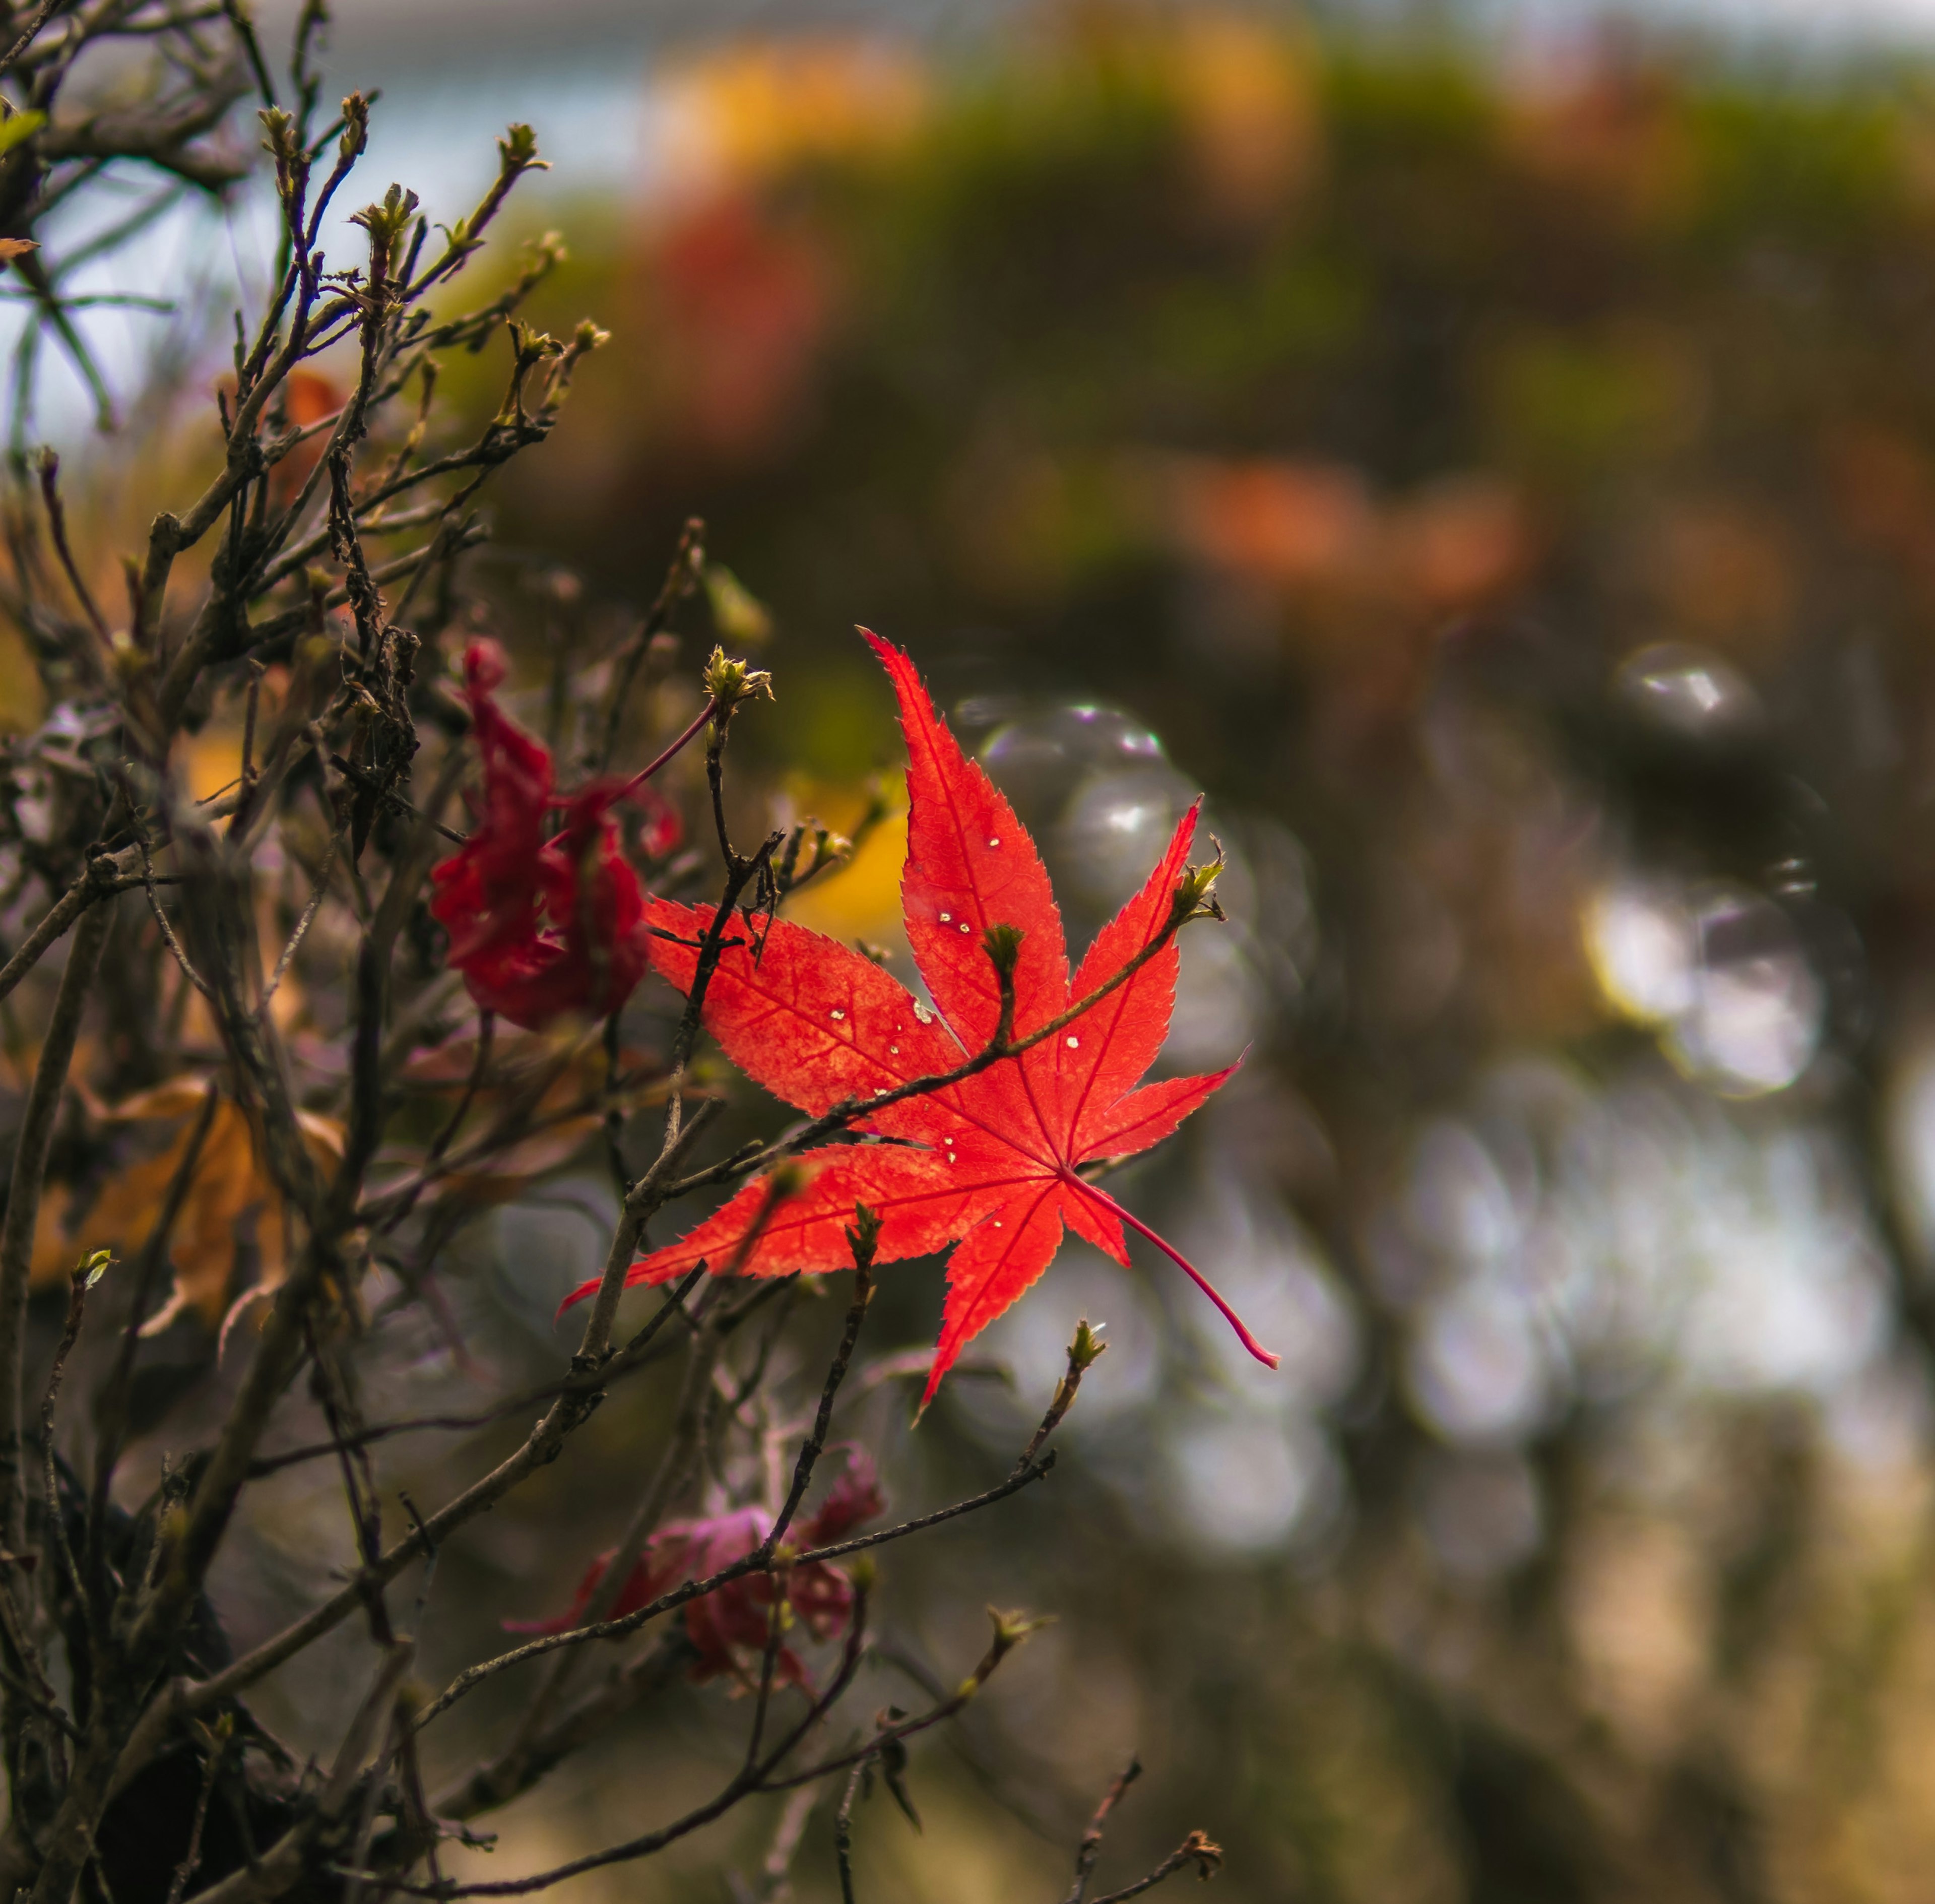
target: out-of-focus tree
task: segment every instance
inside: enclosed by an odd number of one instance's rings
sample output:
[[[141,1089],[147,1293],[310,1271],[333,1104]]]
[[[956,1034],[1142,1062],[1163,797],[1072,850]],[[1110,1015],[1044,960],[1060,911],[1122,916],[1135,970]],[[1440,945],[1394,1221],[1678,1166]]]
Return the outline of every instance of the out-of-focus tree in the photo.
[[[798,810],[851,819],[892,757],[880,701],[844,644],[856,570],[874,624],[913,639],[1094,926],[1200,781],[1244,895],[1238,932],[1188,969],[1172,1061],[1251,1040],[1244,1079],[1191,1159],[1157,1167],[1147,1192],[1298,1349],[1288,1401],[1098,1263],[1058,1268],[1042,1301],[1109,1318],[1118,1349],[1085,1434],[1081,1547],[1049,1559],[1031,1600],[1073,1607],[1058,1700],[984,1719],[984,1763],[1032,1750],[1030,1802],[1062,1820],[1124,1713],[1176,1807],[1236,1795],[1232,1894],[1339,1899],[1914,1897],[1930,1850],[1921,1787],[1935,1628],[1927,1573],[1935,1170],[1928,980],[1935,497],[1935,127],[1919,71],[1747,69],[1610,39],[1568,62],[1496,72],[1457,46],[1295,34],[1238,17],[1101,10],[944,68],[868,43],[771,41],[696,58],[676,81],[681,164],[618,246],[580,267],[638,352],[605,366],[571,467],[512,494],[521,532],[600,591],[642,597],[676,515],[701,508],[792,651],[817,657],[783,760]],[[898,856],[893,820],[808,904],[817,922],[894,947]],[[912,1631],[945,1631],[971,1588],[940,1572],[897,1583]],[[921,1434],[970,1449],[1011,1418],[966,1389]],[[1004,1352],[1036,1371],[1051,1340],[1017,1322]]]

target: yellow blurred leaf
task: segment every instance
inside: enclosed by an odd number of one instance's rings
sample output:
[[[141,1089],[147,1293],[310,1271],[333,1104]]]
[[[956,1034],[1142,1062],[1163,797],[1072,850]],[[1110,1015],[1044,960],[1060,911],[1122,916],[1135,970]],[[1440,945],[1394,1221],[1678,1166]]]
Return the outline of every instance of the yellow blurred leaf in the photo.
[[[171,1296],[144,1328],[155,1333],[185,1309],[193,1309],[213,1328],[228,1311],[251,1242],[257,1264],[253,1292],[270,1293],[285,1280],[294,1240],[289,1216],[263,1165],[255,1119],[240,1106],[223,1097],[213,1113],[168,1247],[174,1283]],[[33,1286],[46,1286],[65,1279],[77,1244],[132,1259],[146,1247],[174,1178],[192,1143],[207,1091],[204,1081],[186,1076],[168,1080],[98,1113],[113,1122],[174,1122],[180,1125],[162,1150],[114,1172],[82,1216],[74,1216],[72,1197],[61,1186],[52,1186],[41,1210],[30,1270]],[[318,1164],[326,1165],[342,1155],[343,1135],[340,1124],[303,1111],[297,1115],[306,1145]]]
[[[47,124],[47,116],[44,110],[14,110],[0,125],[0,156],[10,152]],[[0,240],[0,259],[8,260],[38,247],[34,241],[11,238]]]
[[[903,952],[907,946],[900,898],[900,880],[907,854],[907,822],[904,812],[883,819],[864,839],[847,865],[813,882],[786,904],[783,916],[798,923],[847,942],[862,938]]]

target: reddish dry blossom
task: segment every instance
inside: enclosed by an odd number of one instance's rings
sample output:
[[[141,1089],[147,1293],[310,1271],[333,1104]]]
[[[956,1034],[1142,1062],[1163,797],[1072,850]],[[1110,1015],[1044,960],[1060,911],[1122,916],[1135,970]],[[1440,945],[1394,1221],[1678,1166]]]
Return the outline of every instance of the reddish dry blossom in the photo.
[[[1139,1153],[1172,1133],[1234,1070],[1139,1085],[1167,1035],[1179,966],[1171,918],[1198,816],[1192,807],[1143,888],[1098,935],[1070,982],[1061,915],[1034,842],[978,765],[964,757],[904,653],[868,635],[895,685],[909,752],[909,848],[901,890],[907,934],[934,1010],[871,960],[837,941],[781,920],[757,929],[763,954],[729,941],[705,997],[704,1022],[735,1063],[768,1090],[812,1116],[958,1068],[994,1038],[1002,1014],[1002,984],[983,938],[996,925],[1019,928],[1013,1034],[1025,1039],[1149,954],[1114,990],[1055,1035],[956,1083],[896,1102],[852,1126],[889,1144],[826,1145],[793,1160],[804,1181],[774,1210],[767,1181],[756,1180],[685,1237],[631,1265],[628,1283],[660,1283],[704,1264],[756,1277],[837,1271],[852,1261],[847,1229],[858,1202],[881,1216],[877,1259],[887,1262],[952,1249],[943,1328],[923,1403],[968,1343],[1023,1294],[1047,1268],[1067,1227],[1126,1266],[1125,1224],[1164,1252],[1204,1290],[1257,1359],[1276,1363],[1193,1265],[1082,1172],[1083,1166]],[[680,990],[690,988],[712,908],[651,901],[652,963]]]
[[[817,1640],[827,1640],[844,1631],[853,1610],[854,1589],[845,1570],[829,1561],[793,1567],[779,1573],[749,1573],[685,1606],[687,1633],[697,1654],[690,1675],[696,1683],[729,1676],[743,1685],[756,1685],[768,1637],[775,1591],[782,1591],[792,1613]],[[605,1617],[623,1618],[684,1582],[708,1577],[756,1550],[771,1532],[774,1516],[761,1507],[745,1507],[714,1516],[671,1522],[650,1539]],[[848,1467],[816,1514],[798,1525],[797,1542],[807,1549],[835,1542],[883,1511],[885,1503],[871,1461],[862,1449],[847,1449]],[[580,1582],[569,1612],[546,1621],[504,1622],[508,1630],[542,1634],[566,1631],[582,1623],[612,1560],[609,1551],[594,1561]],[[805,1666],[792,1648],[782,1646],[774,1658],[774,1685],[811,1688]]]
[[[508,669],[497,643],[480,639],[464,655],[465,689],[484,768],[484,790],[475,828],[460,851],[433,869],[431,913],[451,933],[450,959],[478,1005],[526,1029],[539,1029],[565,1014],[600,1017],[623,1005],[646,967],[645,899],[624,856],[611,808],[629,790],[614,781],[595,781],[560,801],[554,794],[551,755],[503,715],[494,698]],[[676,824],[660,804],[648,826],[654,851],[676,842]],[[562,805],[563,824],[547,839],[549,809]]]

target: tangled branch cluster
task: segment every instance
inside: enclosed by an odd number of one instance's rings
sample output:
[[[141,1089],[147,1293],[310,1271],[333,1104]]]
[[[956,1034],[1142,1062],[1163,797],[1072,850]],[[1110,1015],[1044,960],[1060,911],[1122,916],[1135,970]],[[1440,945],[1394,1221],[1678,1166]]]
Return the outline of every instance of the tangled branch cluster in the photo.
[[[509,193],[542,163],[529,128],[499,142],[499,168],[468,218],[436,234],[414,196],[394,186],[352,219],[365,249],[354,264],[331,261],[319,242],[367,144],[370,101],[353,93],[329,114],[316,65],[319,0],[306,6],[285,82],[273,73],[238,0],[91,0],[11,9],[0,81],[0,225],[37,320],[22,349],[14,410],[26,416],[38,338],[52,336],[108,398],[74,323],[65,274],[78,261],[36,249],[38,222],[111,165],[139,164],[165,178],[164,192],[223,192],[243,176],[230,110],[252,90],[282,231],[273,286],[219,394],[222,448],[199,494],[156,518],[107,600],[47,454],[17,455],[0,605],[25,638],[50,713],[4,765],[6,914],[20,922],[0,984],[17,1053],[31,1052],[0,1244],[0,1742],[11,1794],[0,1893],[219,1899],[527,1894],[577,1873],[651,1855],[743,1804],[845,1783],[835,1831],[850,1898],[851,1815],[878,1776],[898,1795],[907,1742],[962,1711],[1034,1624],[998,1614],[986,1652],[952,1692],[863,1724],[843,1706],[871,1646],[871,1552],[1031,1487],[1051,1470],[1046,1444],[1100,1345],[1084,1325],[1039,1431],[1005,1477],[968,1498],[862,1531],[885,1513],[870,1461],[850,1449],[826,1491],[806,1510],[850,1373],[861,1389],[897,1371],[856,1366],[883,1220],[862,1202],[844,1230],[853,1294],[817,1403],[800,1414],[765,1391],[767,1358],[743,1355],[775,1283],[734,1275],[800,1181],[785,1160],[811,1139],[934,1097],[1027,1055],[1124,988],[1209,911],[1206,875],[1158,893],[1149,943],[1046,1025],[1017,1029],[1018,935],[986,935],[998,1007],[986,1046],[958,1065],[823,1108],[801,1134],[718,1159],[693,1158],[719,1105],[691,1074],[710,988],[727,955],[755,956],[786,894],[839,857],[824,830],[780,828],[744,853],[733,843],[725,788],[728,735],[764,676],[715,654],[696,709],[646,746],[634,715],[648,692],[660,706],[678,649],[669,630],[708,566],[696,524],[649,615],[601,657],[587,657],[566,710],[578,717],[585,779],[565,796],[553,784],[553,755],[498,712],[503,663],[474,641],[462,557],[487,534],[477,497],[494,470],[544,441],[580,363],[605,340],[588,321],[566,340],[541,334],[518,315],[560,252],[540,246],[495,292],[466,309],[452,301]],[[602,1132],[620,1210],[568,1373],[469,1423],[371,1421],[358,1346],[399,1312],[436,1303],[432,1270],[474,1207],[466,1186],[515,1185]],[[469,1522],[569,1452],[614,1386],[648,1368],[669,1372],[678,1397],[669,1438],[617,1547],[591,1570],[569,1613],[430,1692],[415,1677],[439,1549]],[[728,1679],[748,1696],[738,1767],[706,1801],[624,1842],[526,1878],[460,1883],[439,1852],[682,1673]],[[266,1475],[309,1459],[340,1470],[356,1564],[334,1594],[240,1658],[231,1658],[207,1593],[245,1490]],[[236,1383],[209,1445],[164,1472],[131,1513],[125,1462],[143,1344],[187,1310],[219,1324]],[[250,1712],[252,1689],[340,1624],[367,1631],[367,1682],[331,1757],[298,1769]],[[682,1274],[629,1339],[617,1334],[619,1300],[649,1222],[675,1197],[769,1171],[734,1255]],[[523,1443],[431,1511],[382,1498],[370,1450],[405,1430],[474,1424],[541,1403]],[[476,1686],[542,1662],[512,1735],[441,1791],[427,1785],[420,1741]],[[792,1448],[789,1481],[720,1516],[674,1517],[722,1438]],[[502,348],[509,353],[503,397],[475,440],[448,448],[434,399],[441,356]],[[641,1061],[620,1042],[651,932],[692,954],[667,1050]],[[157,78],[136,104],[69,110],[87,60],[118,39],[162,50]],[[703,742],[716,856],[683,850],[677,808],[651,787],[688,742]],[[478,1008],[468,1065],[432,1129],[399,1115]],[[189,736],[239,730],[234,777],[196,797],[183,766]],[[647,920],[632,855],[663,893],[706,894],[690,940]],[[265,1452],[278,1413],[306,1386],[328,1426],[311,1446]],[[172,1122],[160,1155],[111,1180],[118,1133],[143,1120]],[[782,1881],[806,1812],[789,1799],[768,1873]],[[1124,1897],[1218,1851],[1198,1833]],[[1101,1831],[1120,1785],[1083,1842],[1072,1899],[1086,1896]],[[663,1105],[652,1153],[630,1162],[633,1113]],[[238,1290],[230,1238],[251,1225],[255,1271]],[[466,836],[455,797],[474,762],[485,769]],[[38,1292],[65,1295],[57,1340],[39,1331]],[[84,1425],[62,1410],[84,1368],[94,1378]],[[597,1643],[645,1647],[595,1679]],[[832,1655],[816,1670],[794,1649],[801,1629]],[[611,777],[620,754],[651,752],[629,783]],[[327,1053],[320,1084],[291,1053]],[[414,1573],[414,1612],[389,1591]]]

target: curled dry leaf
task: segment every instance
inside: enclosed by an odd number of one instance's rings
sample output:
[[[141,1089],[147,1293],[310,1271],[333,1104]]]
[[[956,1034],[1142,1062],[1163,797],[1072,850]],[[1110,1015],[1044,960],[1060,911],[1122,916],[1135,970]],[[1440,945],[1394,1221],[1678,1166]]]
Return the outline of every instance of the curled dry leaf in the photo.
[[[174,1280],[169,1298],[144,1325],[144,1333],[158,1333],[186,1310],[195,1311],[212,1328],[219,1325],[233,1304],[270,1293],[283,1282],[296,1241],[293,1224],[262,1161],[255,1120],[243,1107],[225,1096],[218,1099],[168,1251]],[[50,1186],[37,1229],[30,1274],[34,1287],[54,1286],[68,1274],[77,1247],[113,1249],[123,1260],[132,1260],[147,1243],[172,1181],[192,1141],[206,1094],[205,1081],[184,1075],[101,1110],[100,1115],[117,1123],[171,1123],[176,1126],[162,1150],[113,1173],[89,1204],[78,1209],[60,1186]],[[303,1111],[298,1114],[306,1144],[318,1164],[328,1168],[343,1154],[343,1128],[332,1120]],[[252,1257],[256,1273],[246,1287],[241,1280]]]
[[[485,772],[476,821],[462,848],[433,869],[430,912],[451,935],[448,963],[462,975],[476,1003],[515,1025],[537,1030],[566,1017],[598,1019],[622,1006],[646,969],[643,897],[636,875],[624,857],[613,808],[632,793],[666,817],[656,793],[616,781],[593,781],[566,797],[555,796],[551,753],[502,713],[495,699],[509,666],[497,643],[479,639],[464,656],[465,690]],[[670,851],[678,833],[658,826],[654,851]],[[548,833],[548,814],[561,807],[563,824]]]

